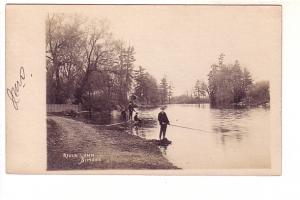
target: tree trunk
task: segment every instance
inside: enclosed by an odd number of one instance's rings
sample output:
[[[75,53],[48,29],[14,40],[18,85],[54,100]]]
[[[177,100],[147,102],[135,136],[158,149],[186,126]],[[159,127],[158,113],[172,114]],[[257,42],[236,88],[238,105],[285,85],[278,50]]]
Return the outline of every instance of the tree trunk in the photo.
[[[84,92],[84,89],[88,80],[90,74],[90,70],[87,70],[85,75],[84,76],[83,80],[82,80],[80,88],[77,90],[76,98],[78,103],[82,103],[82,99],[81,99]]]
[[[60,79],[59,74],[60,70],[59,66],[60,67],[58,62],[55,56],[54,55],[53,62],[53,63],[55,71],[56,84],[55,97],[55,103],[57,104],[61,103],[60,90]]]

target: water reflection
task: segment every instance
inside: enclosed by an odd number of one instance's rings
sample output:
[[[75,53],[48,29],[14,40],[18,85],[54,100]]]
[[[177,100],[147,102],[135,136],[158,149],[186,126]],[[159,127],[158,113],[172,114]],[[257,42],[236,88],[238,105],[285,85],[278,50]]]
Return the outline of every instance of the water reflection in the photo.
[[[109,112],[91,112],[91,113],[87,111],[85,112],[81,112],[78,117],[85,121],[89,123],[103,125],[117,123],[122,122],[123,120],[121,116],[119,111],[113,110],[115,111]]]
[[[144,138],[146,137],[145,132],[142,128],[137,126],[134,126],[129,129],[131,129],[131,133],[134,135]]]
[[[161,153],[177,166],[184,169],[201,168],[265,168],[270,167],[270,152],[269,131],[270,110],[261,108],[247,109],[211,109],[209,104],[193,105],[168,105],[166,112],[171,124],[181,126],[193,128],[189,129],[172,126],[168,126],[166,135],[168,139],[172,141],[172,144],[168,146],[159,146]],[[159,136],[159,126],[157,122],[157,114],[161,111],[157,108],[153,109],[138,110],[142,122],[141,126],[126,125],[125,130],[127,133],[151,140],[157,140]],[[110,123],[117,123],[121,120],[118,113],[114,113],[106,118],[101,117],[95,118],[96,122],[105,124]]]
[[[157,126],[157,122],[152,118],[142,118],[141,124],[139,125],[132,124],[130,123],[125,125],[125,131],[129,134],[138,136],[142,138],[146,138],[146,134],[150,131],[148,130],[151,129]]]
[[[207,167],[211,167],[216,168],[220,167],[224,168],[229,167],[267,167],[270,165],[269,142],[269,110],[260,108],[250,109],[211,109],[208,104],[200,105],[169,105],[166,111],[172,124],[194,128],[196,130],[191,130],[178,127],[169,126],[167,132],[167,137],[174,142],[168,148],[160,147],[161,151],[168,159],[182,168]],[[159,127],[157,123],[154,126],[145,128],[138,129],[138,131],[143,133],[142,137],[149,139],[158,139]],[[150,110],[138,111],[144,116],[151,118],[156,119],[159,108]]]
[[[213,129],[218,135],[219,133],[219,139],[223,145],[224,145],[231,140],[235,140],[239,143],[247,133],[248,132],[247,125],[248,121],[250,117],[249,115],[250,109],[211,109],[212,130]]]

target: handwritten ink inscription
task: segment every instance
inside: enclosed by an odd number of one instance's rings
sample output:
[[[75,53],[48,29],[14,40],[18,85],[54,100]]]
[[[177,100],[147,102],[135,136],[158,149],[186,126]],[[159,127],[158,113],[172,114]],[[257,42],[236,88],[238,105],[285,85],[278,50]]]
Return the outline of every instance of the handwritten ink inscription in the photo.
[[[19,79],[14,83],[13,87],[9,88],[7,88],[7,94],[13,105],[15,110],[18,110],[19,108],[18,103],[19,105],[20,99],[20,94],[21,88],[24,88],[25,86],[25,70],[23,66],[21,66],[19,72]]]

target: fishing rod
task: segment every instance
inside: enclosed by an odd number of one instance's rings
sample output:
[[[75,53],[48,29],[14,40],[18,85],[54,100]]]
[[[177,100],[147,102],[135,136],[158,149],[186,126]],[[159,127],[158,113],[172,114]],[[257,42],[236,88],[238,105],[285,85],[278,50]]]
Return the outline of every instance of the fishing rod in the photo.
[[[193,130],[198,131],[209,133],[214,133],[216,132],[204,130],[200,129],[194,128],[183,126],[173,124],[169,124],[172,126],[182,128]],[[142,114],[141,114],[142,116],[144,115]],[[148,117],[151,118],[153,117]]]
[[[194,128],[183,126],[176,125],[172,124],[169,125],[172,126],[182,128],[193,130],[205,132],[209,133],[213,133],[215,132],[200,129]]]

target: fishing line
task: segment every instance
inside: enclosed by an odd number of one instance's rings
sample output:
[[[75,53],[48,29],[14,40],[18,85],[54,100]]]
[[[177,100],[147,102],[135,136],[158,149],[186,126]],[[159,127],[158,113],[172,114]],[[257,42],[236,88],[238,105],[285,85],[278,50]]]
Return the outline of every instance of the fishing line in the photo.
[[[194,128],[183,126],[172,124],[169,125],[172,126],[181,128],[193,130],[198,131],[209,133],[214,133],[216,132],[204,130],[200,129]],[[141,115],[142,116],[147,116],[142,113],[141,114]],[[151,116],[150,118],[152,118]]]
[[[182,126],[171,124],[169,125],[171,126],[175,126],[176,127],[188,129],[193,130],[204,132],[210,133],[214,133],[215,132],[200,129],[188,127]]]
[[[202,132],[211,133],[216,133],[214,132],[205,130],[194,128],[183,126],[172,124],[169,125],[172,126],[186,129],[198,131]],[[108,127],[118,125],[124,124],[129,122],[131,121],[126,121],[124,122],[116,123],[104,125],[95,125],[97,126]],[[148,116],[146,115],[140,111],[139,110],[140,116],[145,116],[143,117]],[[148,117],[151,118],[153,117]]]

